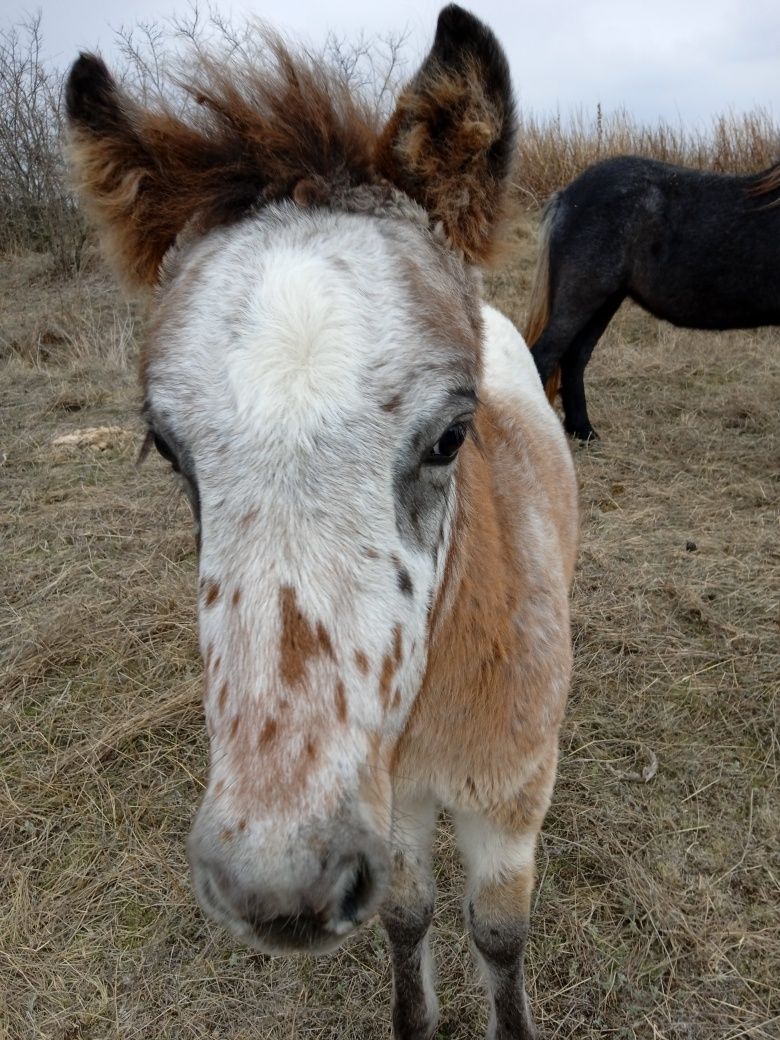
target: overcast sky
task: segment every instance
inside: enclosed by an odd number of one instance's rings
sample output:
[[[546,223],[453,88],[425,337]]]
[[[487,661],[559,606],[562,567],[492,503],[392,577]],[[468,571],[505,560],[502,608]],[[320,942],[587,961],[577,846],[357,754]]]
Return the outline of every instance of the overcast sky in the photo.
[[[624,106],[643,121],[654,121],[658,116],[692,125],[706,125],[714,114],[731,109],[738,112],[760,105],[780,115],[780,0],[548,0],[501,2],[494,0],[476,0],[467,6],[493,28],[508,53],[517,95],[523,106],[543,114],[558,109],[564,114],[580,106],[590,113],[600,101],[606,110]],[[440,3],[429,0],[277,0],[234,0],[217,5],[238,19],[250,13],[316,45],[331,28],[343,36],[409,31],[409,52],[420,53],[431,39]],[[8,25],[30,11],[41,8],[46,49],[65,65],[81,49],[99,48],[110,58],[112,31],[141,19],[159,20],[174,11],[186,11],[186,0],[43,0],[40,4],[3,0],[0,24]]]

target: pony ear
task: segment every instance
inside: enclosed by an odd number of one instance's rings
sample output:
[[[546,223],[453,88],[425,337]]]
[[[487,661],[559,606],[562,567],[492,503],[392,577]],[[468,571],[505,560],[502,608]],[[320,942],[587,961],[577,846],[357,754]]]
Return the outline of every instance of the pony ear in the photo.
[[[408,84],[379,140],[376,163],[378,172],[419,203],[443,226],[450,241],[472,262],[483,262],[491,257],[496,243],[496,234],[506,207],[516,132],[516,115],[507,60],[494,34],[481,21],[453,3],[440,12],[433,47],[414,79]]]
[[[68,155],[76,184],[87,209],[97,224],[110,257],[126,281],[135,287],[153,285],[157,280],[163,257],[185,224],[189,214],[172,199],[175,189],[166,176],[164,143],[153,119],[121,90],[100,58],[89,54],[82,54],[72,67],[67,81],[65,94],[68,129]]]

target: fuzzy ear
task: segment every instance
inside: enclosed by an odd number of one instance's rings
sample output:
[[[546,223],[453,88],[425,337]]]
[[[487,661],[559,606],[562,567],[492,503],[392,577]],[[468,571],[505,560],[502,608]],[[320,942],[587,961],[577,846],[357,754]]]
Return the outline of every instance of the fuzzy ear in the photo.
[[[507,200],[516,129],[516,115],[507,60],[495,36],[481,21],[453,3],[440,12],[433,47],[415,78],[407,85],[379,141],[376,163],[378,172],[422,205],[436,220],[441,221],[451,242],[473,263],[490,259]]]
[[[261,203],[289,199],[302,206],[317,204],[330,195],[373,180],[376,133],[370,111],[348,91],[346,82],[306,55],[295,57],[277,35],[263,30],[255,62],[240,68],[218,56],[198,55],[191,78],[182,84],[191,99],[178,115],[161,103],[155,110],[140,107],[119,88],[100,59],[83,54],[71,69],[66,91],[71,158],[81,193],[101,230],[118,269],[131,284],[152,286],[157,280],[164,255],[187,225],[198,234],[239,220]]]
[[[197,152],[202,144],[197,133],[174,118],[145,111],[121,90],[100,58],[83,53],[71,68],[65,93],[68,128],[68,155],[78,190],[87,209],[97,225],[110,258],[126,282],[135,287],[150,286],[157,281],[163,257],[196,209],[194,202],[176,193],[176,182],[170,175],[169,135],[177,152]]]

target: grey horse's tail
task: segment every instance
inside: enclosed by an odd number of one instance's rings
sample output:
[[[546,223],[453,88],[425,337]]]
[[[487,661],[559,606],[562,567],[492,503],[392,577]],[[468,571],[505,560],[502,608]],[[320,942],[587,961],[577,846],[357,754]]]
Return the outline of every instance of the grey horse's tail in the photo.
[[[550,237],[559,206],[561,193],[557,192],[549,199],[544,208],[538,235],[538,250],[524,332],[524,338],[531,351],[549,322],[551,299],[550,268]],[[546,382],[545,389],[549,400],[553,402],[560,388],[561,378],[560,367],[556,366]]]

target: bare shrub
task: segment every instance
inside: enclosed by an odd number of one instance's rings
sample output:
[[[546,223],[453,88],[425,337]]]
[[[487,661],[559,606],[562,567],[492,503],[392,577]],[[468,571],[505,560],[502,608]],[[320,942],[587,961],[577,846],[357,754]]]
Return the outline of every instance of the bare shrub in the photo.
[[[51,253],[60,269],[73,269],[79,265],[86,236],[85,227],[76,204],[68,191],[60,142],[63,75],[45,64],[42,55],[41,19],[38,15],[22,24],[0,32],[0,250],[7,251],[23,247]]]
[[[238,22],[210,6],[206,14],[194,2],[184,15],[175,16],[166,22],[140,22],[119,28],[116,41],[121,57],[120,80],[144,103],[162,102],[175,108],[186,107],[190,102],[189,96],[178,84],[187,79],[193,58],[218,52],[222,61],[262,65],[266,59],[267,28],[262,21],[254,19]],[[335,70],[348,86],[367,100],[380,117],[389,117],[394,100],[405,78],[407,63],[404,53],[408,40],[408,33],[390,33],[367,37],[363,32],[354,40],[330,32],[321,47],[308,49],[309,57]]]

